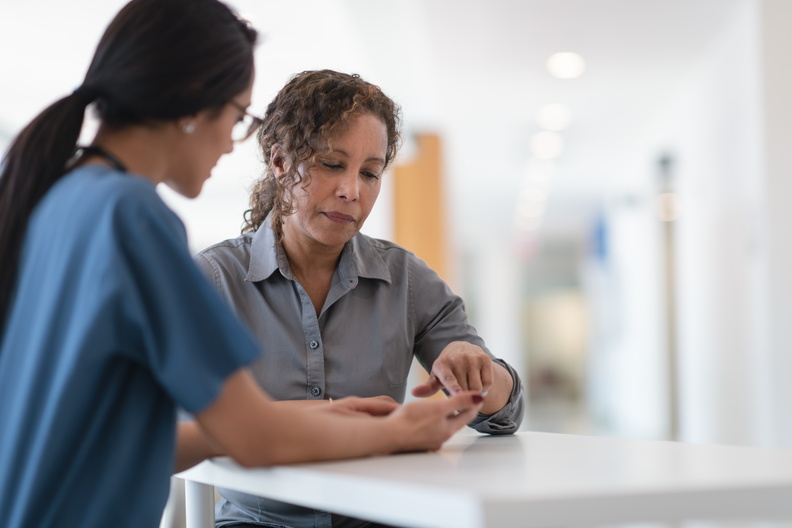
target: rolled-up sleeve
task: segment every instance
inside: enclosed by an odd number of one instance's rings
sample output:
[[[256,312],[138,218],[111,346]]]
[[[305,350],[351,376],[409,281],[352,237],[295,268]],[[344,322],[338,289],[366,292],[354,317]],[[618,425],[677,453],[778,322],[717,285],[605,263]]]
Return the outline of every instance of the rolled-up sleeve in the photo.
[[[479,414],[468,426],[479,432],[494,435],[511,434],[515,432],[519,429],[524,415],[525,401],[524,387],[519,376],[513,367],[501,359],[496,358],[492,360],[506,368],[512,377],[513,381],[513,386],[507,404],[497,412],[491,415]]]

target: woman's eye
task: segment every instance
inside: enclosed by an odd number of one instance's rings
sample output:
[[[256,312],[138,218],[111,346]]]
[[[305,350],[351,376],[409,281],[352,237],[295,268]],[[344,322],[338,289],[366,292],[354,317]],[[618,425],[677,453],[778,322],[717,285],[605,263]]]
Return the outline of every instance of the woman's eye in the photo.
[[[369,172],[363,172],[362,174],[368,178],[371,179],[379,179],[379,175]]]
[[[327,168],[334,170],[337,170],[342,168],[342,165],[338,164],[334,164],[325,162],[321,162],[323,163],[321,164]]]

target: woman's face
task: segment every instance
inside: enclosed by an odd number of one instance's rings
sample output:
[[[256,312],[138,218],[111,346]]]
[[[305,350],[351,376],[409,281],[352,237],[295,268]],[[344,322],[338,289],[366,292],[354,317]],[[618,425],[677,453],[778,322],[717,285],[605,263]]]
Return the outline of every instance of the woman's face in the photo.
[[[223,155],[233,152],[232,130],[235,124],[244,117],[244,110],[251,104],[252,84],[246,90],[238,94],[219,111],[205,110],[200,112],[192,118],[180,120],[177,134],[181,135],[180,153],[172,163],[165,182],[172,189],[186,197],[193,198],[199,195],[206,180],[211,176],[211,172]],[[185,124],[192,127],[192,131],[186,132],[184,128]]]
[[[295,208],[294,214],[283,217],[284,243],[316,244],[341,250],[344,244],[358,233],[370,213],[379,194],[385,163],[388,138],[385,124],[378,118],[369,113],[351,118],[346,128],[332,141],[332,150],[326,145],[319,145],[315,161],[312,165],[304,164],[297,168],[304,179],[307,174],[310,183],[304,187],[299,184],[293,188]],[[279,176],[283,172],[276,167],[275,175]]]

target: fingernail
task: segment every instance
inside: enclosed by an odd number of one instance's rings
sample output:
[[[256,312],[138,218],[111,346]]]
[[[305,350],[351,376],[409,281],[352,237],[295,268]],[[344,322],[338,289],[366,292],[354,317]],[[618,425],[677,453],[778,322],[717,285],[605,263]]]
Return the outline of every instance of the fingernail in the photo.
[[[478,404],[482,402],[483,402],[484,399],[483,396],[476,394],[475,394],[471,396],[472,401],[474,404]]]

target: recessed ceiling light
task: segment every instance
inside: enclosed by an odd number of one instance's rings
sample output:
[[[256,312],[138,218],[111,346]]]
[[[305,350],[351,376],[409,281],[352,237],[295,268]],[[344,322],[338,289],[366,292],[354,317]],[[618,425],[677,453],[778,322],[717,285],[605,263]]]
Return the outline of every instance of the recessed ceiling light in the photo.
[[[544,202],[547,198],[548,193],[545,189],[537,187],[530,186],[523,188],[520,192],[519,199],[521,203],[539,203]]]
[[[533,218],[521,216],[517,214],[514,221],[517,228],[522,231],[537,231],[541,227],[542,221],[542,217]]]
[[[561,52],[551,55],[547,60],[546,65],[549,72],[554,76],[561,79],[571,79],[579,77],[584,72],[586,67],[584,59],[578,54],[573,52]]]
[[[560,131],[566,129],[571,121],[572,117],[571,110],[566,106],[562,104],[546,104],[539,109],[536,115],[536,122],[542,129],[552,131]]]
[[[563,151],[565,146],[563,137],[556,132],[546,131],[542,131],[533,135],[530,140],[530,150],[535,157],[542,159],[550,159],[558,157]]]

